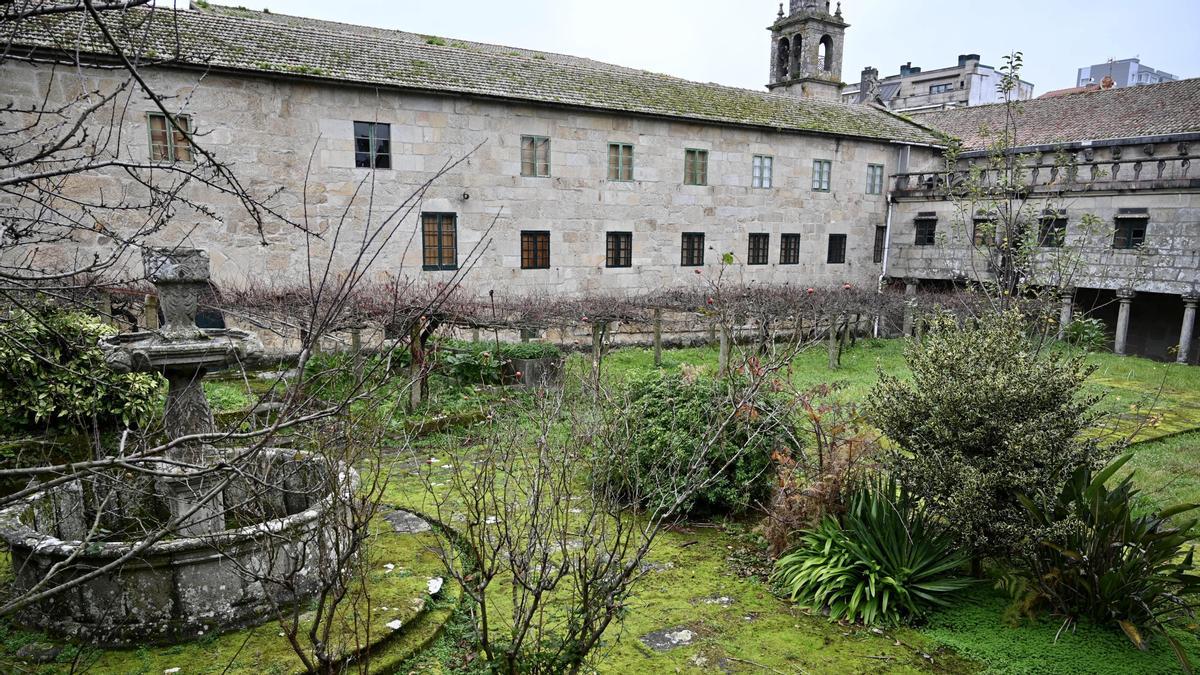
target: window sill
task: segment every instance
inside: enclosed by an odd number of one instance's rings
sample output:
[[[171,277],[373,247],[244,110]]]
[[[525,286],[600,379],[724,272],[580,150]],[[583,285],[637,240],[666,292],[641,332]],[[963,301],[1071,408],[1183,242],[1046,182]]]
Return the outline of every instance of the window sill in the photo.
[[[457,265],[423,265],[422,268],[423,271],[454,271],[458,270]]]

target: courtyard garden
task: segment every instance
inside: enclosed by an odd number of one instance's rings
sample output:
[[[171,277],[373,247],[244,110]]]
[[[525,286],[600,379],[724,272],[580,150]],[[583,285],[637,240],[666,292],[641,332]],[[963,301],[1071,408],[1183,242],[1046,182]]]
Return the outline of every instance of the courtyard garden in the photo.
[[[10,618],[0,623],[5,672],[185,673],[304,672],[296,651],[310,625],[330,625],[321,642],[342,645],[337,670],[375,672],[1156,673],[1189,671],[1200,655],[1189,504],[1200,503],[1200,369],[1084,351],[1066,343],[1032,340],[1016,315],[967,324],[931,319],[921,340],[860,338],[839,348],[836,370],[824,340],[768,348],[751,342],[657,350],[638,346],[603,350],[603,360],[551,344],[437,339],[430,342],[421,401],[414,403],[411,369],[411,353],[315,355],[301,371],[281,371],[273,377],[211,374],[203,385],[217,421],[246,430],[258,424],[254,411],[302,382],[312,399],[347,401],[336,424],[375,430],[379,455],[356,461],[363,490],[378,507],[364,513],[363,544],[343,601],[302,607],[259,626],[210,634],[181,644],[131,644],[109,649],[31,630]],[[541,386],[519,386],[526,374],[510,366],[562,360]],[[6,467],[29,461],[28,432],[8,431]],[[292,447],[339,437],[286,432],[276,444]],[[354,398],[365,380],[377,388],[371,398]]]

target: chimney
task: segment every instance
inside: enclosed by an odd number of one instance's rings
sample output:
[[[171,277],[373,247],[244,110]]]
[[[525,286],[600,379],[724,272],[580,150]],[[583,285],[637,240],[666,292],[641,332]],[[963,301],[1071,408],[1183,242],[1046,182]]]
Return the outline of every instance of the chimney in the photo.
[[[979,54],[963,54],[958,56],[958,66],[962,67],[966,66],[969,62],[973,61],[977,62],[981,59]]]
[[[911,61],[907,63],[900,66],[900,76],[903,77],[911,74],[912,70]]]
[[[875,67],[868,66],[861,72],[859,91],[857,99],[858,103],[870,102],[874,102],[874,98],[879,95],[879,84],[878,71]]]

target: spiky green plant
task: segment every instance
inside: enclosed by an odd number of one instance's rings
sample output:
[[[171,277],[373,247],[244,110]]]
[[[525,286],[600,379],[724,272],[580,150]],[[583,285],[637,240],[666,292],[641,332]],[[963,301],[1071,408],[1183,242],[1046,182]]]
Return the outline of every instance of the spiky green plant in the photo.
[[[1111,490],[1104,484],[1133,457],[1127,453],[1096,473],[1085,465],[1074,472],[1054,502],[1044,507],[1024,496],[1020,499],[1030,517],[1039,544],[1025,559],[1022,607],[1029,613],[1043,606],[1064,619],[1064,629],[1082,618],[1119,627],[1139,649],[1146,649],[1149,634],[1156,633],[1168,641],[1186,672],[1194,672],[1182,647],[1166,629],[1172,622],[1194,617],[1200,590],[1200,576],[1195,575],[1191,532],[1197,520],[1172,523],[1171,518],[1200,508],[1200,504],[1183,504],[1149,515],[1135,515],[1133,508],[1138,491],[1133,486],[1133,474],[1127,475]]]
[[[894,479],[880,479],[855,491],[842,521],[827,516],[818,527],[803,534],[799,546],[778,561],[773,579],[790,598],[818,610],[828,609],[830,620],[860,621],[865,624],[893,624],[920,617],[933,607],[946,605],[948,596],[971,585],[974,581],[954,576],[967,562],[967,555],[954,550],[952,538],[936,525],[908,491],[901,489]]]

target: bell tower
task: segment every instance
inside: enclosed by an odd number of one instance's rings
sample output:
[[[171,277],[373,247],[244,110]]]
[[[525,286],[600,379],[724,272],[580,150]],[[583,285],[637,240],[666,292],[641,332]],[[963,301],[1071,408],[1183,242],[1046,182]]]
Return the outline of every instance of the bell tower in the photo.
[[[835,11],[830,12],[830,2],[823,0],[790,0],[789,13],[785,15],[782,3],[776,22],[768,28],[771,32],[771,62],[768,89],[797,96],[840,100],[842,59],[845,29],[850,25],[844,22],[839,1]]]

